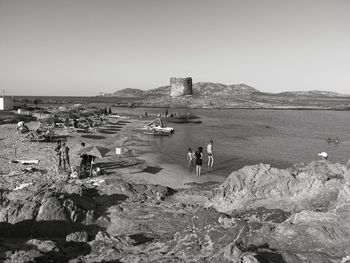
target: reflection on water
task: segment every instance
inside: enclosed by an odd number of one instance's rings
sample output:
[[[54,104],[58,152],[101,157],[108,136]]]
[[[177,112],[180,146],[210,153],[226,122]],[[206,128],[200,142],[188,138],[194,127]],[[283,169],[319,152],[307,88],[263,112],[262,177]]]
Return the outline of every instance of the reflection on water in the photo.
[[[275,167],[285,168],[295,163],[306,163],[318,158],[317,153],[324,151],[328,153],[330,161],[344,163],[350,158],[350,112],[342,111],[281,110],[208,109],[175,109],[168,112],[190,112],[201,117],[202,124],[180,124],[172,123],[167,125],[175,128],[175,135],[169,136],[151,137],[155,144],[158,151],[162,153],[167,161],[186,165],[186,156],[188,148],[197,149],[199,145],[205,148],[210,139],[214,139],[214,153],[215,161],[213,173],[227,176],[231,171],[236,170],[248,164],[268,163]],[[339,138],[340,144],[326,142],[328,138]],[[142,112],[160,112],[160,109],[142,109]],[[203,169],[206,170],[206,154],[204,154]]]

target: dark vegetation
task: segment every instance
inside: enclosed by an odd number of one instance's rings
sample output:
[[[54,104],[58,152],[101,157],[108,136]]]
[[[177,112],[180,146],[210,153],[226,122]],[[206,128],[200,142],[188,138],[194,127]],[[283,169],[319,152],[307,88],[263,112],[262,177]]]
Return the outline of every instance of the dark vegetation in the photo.
[[[14,112],[6,111],[0,111],[0,124],[13,124],[17,123],[21,121],[28,122],[37,120],[38,119],[34,117],[29,115],[23,115],[15,114]]]

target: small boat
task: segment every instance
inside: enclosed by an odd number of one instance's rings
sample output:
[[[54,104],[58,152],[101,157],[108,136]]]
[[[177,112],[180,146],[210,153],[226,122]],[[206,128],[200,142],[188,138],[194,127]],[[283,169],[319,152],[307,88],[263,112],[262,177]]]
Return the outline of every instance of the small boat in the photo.
[[[164,127],[162,120],[159,118],[158,118],[156,119],[145,126],[145,127],[141,129],[144,130],[153,134],[157,133],[158,134],[170,134],[174,132],[174,129],[171,127]]]

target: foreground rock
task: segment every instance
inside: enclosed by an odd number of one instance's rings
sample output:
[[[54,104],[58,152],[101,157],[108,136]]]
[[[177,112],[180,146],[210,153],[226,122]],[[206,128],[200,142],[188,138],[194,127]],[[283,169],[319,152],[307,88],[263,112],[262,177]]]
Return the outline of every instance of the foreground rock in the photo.
[[[350,189],[344,180],[344,166],[321,161],[285,169],[278,169],[265,165],[248,166],[231,174],[221,186],[208,186],[193,185],[192,188],[175,191],[163,186],[147,184],[131,184],[116,178],[98,178],[94,181],[82,180],[73,180],[68,183],[58,182],[51,185],[31,185],[24,189],[15,191],[5,190],[1,192],[0,229],[0,261],[5,262],[166,262],[280,263],[324,262],[331,263],[350,263]]]
[[[213,195],[208,205],[213,207],[219,211],[229,213],[262,207],[294,212],[306,210],[328,211],[344,201],[350,200],[350,195],[345,186],[343,175],[345,170],[340,164],[333,164],[326,161],[318,161],[299,168],[295,167],[288,169],[282,169],[272,168],[270,165],[262,164],[251,166],[247,166],[238,171],[232,173]]]

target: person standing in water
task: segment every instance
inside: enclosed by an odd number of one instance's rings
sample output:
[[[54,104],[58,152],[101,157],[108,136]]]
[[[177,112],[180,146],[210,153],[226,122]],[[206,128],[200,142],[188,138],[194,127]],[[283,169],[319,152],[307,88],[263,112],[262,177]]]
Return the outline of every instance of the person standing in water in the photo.
[[[193,152],[191,148],[189,148],[188,151],[187,155],[188,167],[191,168],[193,164],[193,161],[194,157],[195,157]]]
[[[202,151],[203,153],[203,147],[198,147],[198,149],[195,153],[195,155],[196,161],[195,159],[196,166],[196,170],[197,176],[200,176],[201,174],[202,160],[203,156]]]
[[[210,140],[209,144],[207,146],[208,163],[208,167],[210,171],[211,170],[213,166],[214,161],[213,154],[213,140]]]

